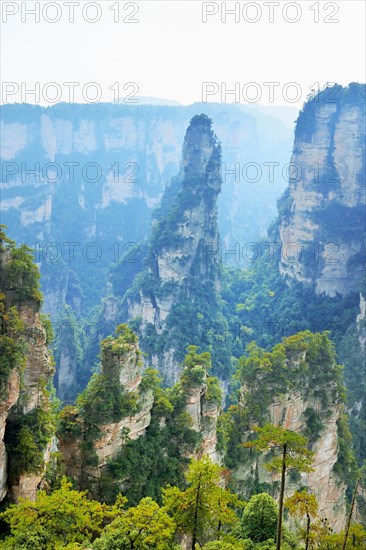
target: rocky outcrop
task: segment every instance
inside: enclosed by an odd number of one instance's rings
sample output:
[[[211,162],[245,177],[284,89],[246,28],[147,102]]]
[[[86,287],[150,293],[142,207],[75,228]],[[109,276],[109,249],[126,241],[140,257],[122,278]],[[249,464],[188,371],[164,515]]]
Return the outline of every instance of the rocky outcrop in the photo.
[[[284,276],[313,286],[317,294],[333,296],[337,294],[345,295],[358,290],[358,284],[364,268],[365,254],[365,95],[366,85],[350,84],[347,89],[337,85],[327,89],[310,99],[305,105],[297,121],[293,154],[291,161],[291,182],[280,203],[279,232],[281,251],[280,271]]]
[[[0,403],[0,501],[4,499],[7,494],[8,488],[7,482],[8,474],[8,456],[6,450],[4,439],[7,419],[10,409],[16,404],[19,397],[19,393],[20,381],[17,372],[14,370],[10,375],[6,385],[6,398]]]
[[[341,403],[334,403],[334,397],[331,398],[333,402],[332,406],[324,407],[318,398],[313,395],[308,399],[304,399],[303,393],[295,392],[281,397],[275,397],[270,407],[271,423],[282,426],[286,429],[301,433],[308,433],[306,413],[310,410],[315,411],[319,418],[324,419],[324,427],[320,431],[318,438],[311,445],[314,456],[312,466],[315,472],[301,475],[301,481],[297,483],[288,483],[287,492],[288,497],[296,490],[299,484],[307,486],[310,492],[316,495],[318,503],[320,516],[329,520],[334,530],[338,531],[343,528],[346,514],[346,501],[345,496],[346,484],[333,470],[338,460],[339,440],[338,425],[341,415]],[[329,393],[332,394],[332,389],[328,388]]]
[[[346,512],[347,464],[343,463],[342,449],[346,443],[342,439],[344,435],[345,410],[338,375],[338,369],[332,347],[323,335],[307,333],[300,334],[284,340],[284,347],[280,344],[274,350],[274,355],[267,354],[263,361],[263,368],[268,369],[266,374],[257,371],[256,379],[251,378],[248,369],[243,376],[245,381],[240,391],[239,410],[245,419],[242,425],[241,443],[253,438],[252,429],[254,425],[273,424],[295,432],[304,434],[308,439],[310,449],[314,452],[312,473],[291,475],[287,473],[286,496],[293,494],[295,490],[305,486],[317,498],[320,516],[327,519],[334,530],[339,531],[344,527]],[[241,462],[234,469],[234,479],[237,487],[245,493],[253,482],[267,485],[267,489],[277,498],[279,476],[270,474],[264,466],[267,456],[245,450]],[[286,380],[276,366],[282,352]]]
[[[68,473],[82,486],[92,490],[98,482],[108,461],[118,455],[127,441],[137,439],[143,435],[151,420],[151,411],[154,400],[151,389],[142,387],[142,366],[141,355],[135,334],[125,325],[120,325],[114,338],[110,337],[102,342],[102,371],[91,380],[85,392],[80,409],[74,406],[65,408],[62,413],[62,425],[59,435],[61,451],[63,455]]]
[[[151,217],[172,177],[180,170],[181,147],[189,120],[197,113],[204,112],[215,120],[215,128],[222,142],[223,154],[223,191],[218,199],[220,214],[220,229],[224,243],[223,255],[230,262],[234,257],[225,251],[258,239],[264,233],[276,210],[276,200],[286,185],[281,168],[286,163],[291,144],[291,128],[281,120],[281,109],[269,108],[267,113],[263,110],[231,104],[204,103],[187,106],[131,105],[114,103],[82,104],[66,103],[45,108],[26,104],[2,105],[0,158],[4,165],[4,177],[1,183],[2,205],[2,222],[8,226],[12,237],[34,248],[42,276],[42,290],[44,294],[44,311],[51,314],[55,328],[65,304],[71,306],[82,325],[89,323],[96,307],[106,295],[107,275],[110,264],[119,262],[131,243],[135,245],[147,240],[151,233]],[[55,354],[57,371],[66,369],[60,376],[64,386],[57,391],[63,400],[74,400],[76,384],[84,387],[95,363],[92,358],[97,356],[99,341],[88,355],[83,366],[86,376],[77,371],[71,379],[69,360],[59,361],[59,355]],[[269,158],[278,165],[276,178],[271,179],[266,165]],[[126,261],[141,260],[139,250]],[[168,302],[161,305],[161,315],[170,308]],[[102,335],[109,334],[113,329],[107,326]],[[259,182],[255,177],[255,172],[261,175]],[[254,180],[251,168],[254,164]]]
[[[17,501],[20,497],[24,498],[35,499],[37,488],[43,479],[51,448],[51,435],[47,438],[49,426],[43,435],[48,439],[38,446],[38,464],[19,461],[17,448],[21,443],[21,428],[24,419],[38,410],[48,411],[50,406],[46,387],[54,372],[50,353],[48,349],[47,332],[39,311],[41,296],[38,289],[38,272],[32,261],[28,251],[19,249],[1,233],[0,269],[1,275],[1,337],[3,365],[7,365],[8,374],[1,372],[0,429],[0,501],[6,497],[11,501]],[[39,442],[36,439],[33,443],[37,446]]]
[[[179,324],[187,324],[183,311],[192,309],[191,314],[196,320],[187,344],[193,343],[199,329],[199,319],[205,318],[208,325],[220,316],[220,309],[218,292],[221,261],[219,250],[219,240],[217,220],[217,199],[221,189],[221,148],[211,127],[211,121],[206,115],[194,116],[187,130],[184,142],[180,176],[174,193],[168,190],[168,194],[156,216],[147,259],[147,269],[137,277],[132,291],[128,292],[124,301],[127,320],[138,319],[143,351],[147,347],[152,330],[163,344],[159,350],[150,348],[149,359],[163,374],[169,385],[177,381],[182,357],[177,356],[177,350],[183,351],[181,339],[177,335],[183,331]]]
[[[25,328],[25,340],[27,348],[26,365],[22,377],[22,388],[15,408],[9,412],[9,422],[13,424],[19,414],[26,415],[39,407],[50,408],[45,392],[45,387],[54,373],[50,353],[47,347],[47,338],[46,331],[41,321],[39,313],[34,311],[34,306],[27,305],[21,306],[19,313]],[[49,461],[52,444],[51,439],[43,450],[43,467],[39,473],[21,473],[14,475],[9,471],[9,499],[16,501],[21,497],[34,500],[39,486],[44,476],[46,467]]]
[[[213,399],[210,395],[207,380],[207,376],[205,376],[203,381],[198,384],[193,384],[185,389],[186,403],[186,410],[191,420],[191,428],[200,434],[201,439],[198,449],[190,456],[199,457],[203,455],[208,455],[213,462],[219,463],[222,458],[219,454],[217,448],[217,423],[221,410],[221,404],[220,399]]]
[[[141,355],[136,341],[128,351],[124,351],[122,355],[112,351],[111,353],[104,351],[104,374],[108,377],[111,375],[110,368],[117,369],[119,373],[118,382],[123,390],[128,394],[136,396],[136,405],[133,412],[127,415],[119,421],[110,423],[101,423],[99,427],[101,436],[95,443],[94,447],[98,458],[98,463],[99,467],[105,466],[108,459],[115,457],[121,450],[126,436],[132,440],[136,439],[143,435],[151,419],[151,411],[154,400],[152,390],[145,391],[141,389],[142,369]]]
[[[362,350],[365,351],[366,349],[366,320],[365,322],[366,316],[366,300],[364,296],[360,292],[360,300],[359,305],[360,311],[356,318],[357,327],[358,331],[358,339]]]

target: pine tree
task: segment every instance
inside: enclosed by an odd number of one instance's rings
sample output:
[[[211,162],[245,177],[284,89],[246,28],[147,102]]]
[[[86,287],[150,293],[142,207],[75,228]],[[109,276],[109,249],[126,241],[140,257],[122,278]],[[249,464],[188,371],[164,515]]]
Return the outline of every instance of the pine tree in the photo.
[[[299,472],[312,472],[311,466],[313,453],[307,449],[307,439],[303,436],[292,431],[284,429],[278,426],[268,424],[261,428],[256,428],[256,432],[260,435],[257,440],[245,443],[244,446],[263,452],[272,450],[277,450],[281,452],[281,456],[276,456],[265,464],[266,468],[272,472],[281,473],[281,480],[279,502],[279,511],[277,527],[276,544],[276,550],[280,550],[281,546],[283,509],[286,472],[289,470],[296,470]]]

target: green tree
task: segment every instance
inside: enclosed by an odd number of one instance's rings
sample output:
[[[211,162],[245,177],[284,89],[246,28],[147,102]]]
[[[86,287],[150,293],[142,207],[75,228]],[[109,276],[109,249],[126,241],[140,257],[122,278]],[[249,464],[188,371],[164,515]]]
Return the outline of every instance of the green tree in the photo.
[[[243,541],[238,541],[219,540],[217,541],[212,541],[208,543],[204,546],[204,550],[251,550],[249,549],[254,547],[250,547]]]
[[[276,550],[280,550],[281,546],[282,530],[282,524],[284,497],[286,473],[289,470],[295,470],[299,472],[312,472],[311,466],[313,454],[314,453],[307,449],[307,440],[304,436],[278,426],[268,424],[261,428],[256,428],[256,432],[260,434],[257,440],[245,443],[244,446],[263,452],[267,452],[271,450],[280,450],[281,456],[276,456],[265,464],[266,468],[272,472],[281,473],[281,481],[279,501],[279,510],[277,526],[276,543]]]
[[[297,516],[301,518],[305,516],[307,521],[306,525],[305,540],[305,549],[308,550],[310,541],[311,518],[317,518],[317,513],[318,507],[315,495],[311,494],[304,490],[302,491],[295,491],[295,493],[285,501],[285,505],[289,510],[292,515]]]
[[[326,528],[320,522],[315,525],[317,529],[316,546],[317,550],[340,550],[343,546],[345,535],[345,531],[338,533],[332,533],[331,530]],[[349,529],[345,549],[348,550],[364,550],[366,547],[366,531],[364,525],[353,523]]]
[[[353,514],[355,504],[358,490],[362,478],[365,478],[366,474],[366,461],[359,470],[358,474],[353,493],[352,500],[348,517],[342,546],[342,550],[345,550],[347,546],[347,542],[349,535],[350,528]]]
[[[167,513],[164,507],[161,507],[149,497],[141,500],[137,506],[130,508],[125,512],[120,515],[106,528],[101,537],[94,542],[93,547],[94,550],[126,550],[124,549],[145,550],[153,549],[160,550],[166,550],[172,547],[172,541],[175,530],[175,524],[173,520]]]
[[[242,518],[243,537],[249,538],[255,542],[263,542],[275,538],[277,521],[278,521],[278,511],[276,503],[271,496],[266,493],[263,493],[253,496],[245,507]]]
[[[201,545],[207,537],[219,538],[224,526],[236,524],[238,519],[232,507],[239,506],[239,499],[223,486],[223,471],[220,466],[213,463],[207,455],[199,460],[192,460],[186,473],[187,489],[182,491],[177,487],[169,486],[163,490],[163,502],[176,523],[178,531],[191,537],[191,549],[195,549],[197,542]]]
[[[19,504],[9,506],[5,511],[0,514],[0,518],[10,525],[11,535],[6,539],[4,548],[37,548],[37,550],[49,550],[63,547],[71,543],[79,543],[90,542],[100,535],[105,524],[113,519],[120,509],[120,499],[113,508],[96,501],[88,500],[85,492],[72,491],[70,482],[63,478],[59,489],[48,495],[43,491],[39,491],[34,502],[21,499]],[[30,546],[29,540],[33,540],[34,545]]]

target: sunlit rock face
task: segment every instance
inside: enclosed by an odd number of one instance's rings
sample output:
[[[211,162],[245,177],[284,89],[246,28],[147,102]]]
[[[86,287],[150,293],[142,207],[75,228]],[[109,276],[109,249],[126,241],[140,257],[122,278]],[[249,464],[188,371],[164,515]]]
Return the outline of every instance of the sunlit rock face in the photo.
[[[360,276],[364,268],[365,254],[365,198],[366,194],[365,171],[365,85],[352,84],[347,88],[337,87],[329,88],[310,99],[299,116],[296,128],[291,170],[292,181],[280,202],[279,235],[282,252],[280,271],[284,276],[314,286],[316,293],[334,296],[338,293],[344,295],[356,290]]]

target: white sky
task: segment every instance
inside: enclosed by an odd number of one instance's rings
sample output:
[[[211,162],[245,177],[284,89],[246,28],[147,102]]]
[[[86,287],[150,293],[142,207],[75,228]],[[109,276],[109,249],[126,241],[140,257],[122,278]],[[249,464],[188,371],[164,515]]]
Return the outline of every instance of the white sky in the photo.
[[[62,92],[62,99],[67,101],[69,93],[63,82],[80,82],[82,86],[91,81],[97,82],[102,92],[101,101],[113,101],[113,93],[108,87],[119,81],[121,96],[125,95],[123,85],[128,82],[137,82],[140,95],[174,99],[184,104],[201,100],[202,82],[223,83],[232,88],[237,81],[245,98],[252,97],[255,89],[244,88],[248,82],[257,82],[262,91],[261,104],[270,104],[268,87],[263,87],[263,82],[279,82],[274,95],[274,104],[290,105],[282,96],[283,87],[290,82],[297,82],[303,93],[295,106],[301,106],[311,86],[317,81],[322,87],[327,81],[347,84],[351,81],[365,82],[365,2],[361,0],[341,0],[337,2],[317,2],[305,0],[294,2],[281,1],[281,5],[275,8],[273,24],[269,22],[270,8],[261,2],[240,2],[240,8],[248,9],[247,16],[253,20],[257,9],[263,10],[257,23],[247,23],[241,14],[239,23],[235,23],[234,16],[229,16],[226,23],[220,22],[220,13],[208,17],[207,23],[202,22],[202,2],[196,0],[174,1],[136,1],[140,11],[134,16],[139,23],[114,23],[111,7],[116,1],[105,0],[98,2],[102,14],[99,22],[93,24],[82,20],[82,9],[90,0],[78,0],[79,6],[75,6],[75,22],[69,23],[69,9],[63,0],[55,2],[42,1],[39,5],[58,4],[61,21],[51,24],[42,17],[39,23],[34,22],[34,16],[24,13],[25,8],[34,8],[35,2],[8,2],[1,0],[2,14],[2,37],[1,42],[2,82],[15,82],[19,89],[22,81],[31,88],[38,81],[42,91],[46,82],[57,82]],[[7,102],[35,102],[35,98],[17,93],[7,98]],[[282,10],[286,3],[288,17],[293,19],[301,7],[300,21],[290,24],[283,19]],[[121,19],[127,16],[134,8],[121,1],[120,6]],[[57,8],[50,6],[47,13],[49,18],[55,18]],[[5,21],[5,10],[20,10]],[[97,10],[91,5],[86,14],[93,19]],[[211,9],[219,9],[222,3],[211,2]],[[331,19],[338,19],[339,23],[324,23],[327,16]],[[319,23],[315,23],[316,9],[319,9]],[[82,95],[75,92],[75,100],[82,101]],[[232,8],[236,2],[226,2],[227,8]],[[220,93],[211,98],[220,102]],[[21,21],[22,8],[27,22]]]

